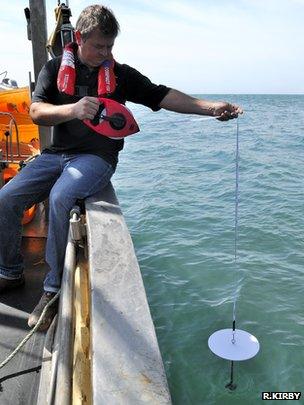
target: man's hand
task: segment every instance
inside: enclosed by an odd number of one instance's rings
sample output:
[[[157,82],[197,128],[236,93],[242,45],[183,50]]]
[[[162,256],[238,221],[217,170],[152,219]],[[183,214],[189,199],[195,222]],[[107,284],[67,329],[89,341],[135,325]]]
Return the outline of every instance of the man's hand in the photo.
[[[72,120],[76,118],[82,120],[87,119],[92,120],[95,116],[98,111],[100,103],[98,98],[85,96],[76,103],[59,105],[55,105],[47,103],[41,102],[36,102],[32,103],[30,110],[30,114],[32,119],[35,124],[39,125],[48,126],[52,126]]]
[[[242,114],[244,112],[243,111],[239,106],[225,102],[214,102],[213,105],[213,115],[219,117],[218,120],[222,121],[226,121],[238,117],[238,114]]]
[[[86,119],[93,120],[95,116],[98,111],[100,103],[98,99],[99,98],[86,96],[82,98],[79,101],[73,105],[73,111],[74,117],[79,119],[82,120]]]

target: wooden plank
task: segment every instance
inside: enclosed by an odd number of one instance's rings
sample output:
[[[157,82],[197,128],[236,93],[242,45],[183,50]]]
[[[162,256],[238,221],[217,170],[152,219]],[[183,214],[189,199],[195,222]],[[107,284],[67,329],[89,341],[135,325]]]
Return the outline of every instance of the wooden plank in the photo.
[[[88,265],[83,259],[78,262],[75,272],[75,299],[74,303],[75,309],[75,328],[73,374],[73,392],[72,405],[90,405],[92,402],[91,392],[90,363],[90,342],[89,319],[89,294],[88,271]]]

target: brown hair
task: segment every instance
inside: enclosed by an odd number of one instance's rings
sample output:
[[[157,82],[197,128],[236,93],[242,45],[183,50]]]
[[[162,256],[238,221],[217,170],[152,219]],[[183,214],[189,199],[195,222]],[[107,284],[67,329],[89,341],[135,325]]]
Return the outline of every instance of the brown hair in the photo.
[[[80,31],[83,40],[89,39],[88,38],[94,29],[99,29],[101,33],[105,36],[110,37],[116,37],[118,34],[120,29],[119,24],[115,17],[113,12],[108,8],[104,6],[100,5],[92,5],[85,8],[80,14],[78,19],[76,23],[76,30]]]

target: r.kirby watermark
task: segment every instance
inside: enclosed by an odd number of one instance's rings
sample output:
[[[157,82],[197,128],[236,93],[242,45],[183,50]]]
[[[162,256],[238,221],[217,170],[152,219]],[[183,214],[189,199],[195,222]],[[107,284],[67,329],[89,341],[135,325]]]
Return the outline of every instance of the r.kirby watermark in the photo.
[[[301,392],[262,392],[262,400],[299,400],[301,397]]]

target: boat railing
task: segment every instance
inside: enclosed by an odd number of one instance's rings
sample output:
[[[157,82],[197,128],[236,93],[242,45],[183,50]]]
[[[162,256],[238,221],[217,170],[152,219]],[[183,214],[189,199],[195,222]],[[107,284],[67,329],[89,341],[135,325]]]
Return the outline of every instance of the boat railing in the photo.
[[[6,112],[0,112],[0,115],[5,116],[9,118],[9,121],[7,127],[9,128],[3,133],[6,137],[6,162],[14,163],[18,163],[23,157],[27,157],[29,155],[21,155],[20,153],[20,149],[19,132],[17,123],[12,113]],[[16,140],[17,154],[13,154],[13,129],[15,129],[16,136]]]
[[[41,371],[45,377],[40,383],[40,393],[37,405],[63,405],[83,403],[98,405],[116,404],[135,405],[147,404],[154,405],[171,405],[171,400],[164,368],[139,267],[131,238],[112,185],[110,184],[103,191],[85,200],[85,213],[80,221],[74,210],[70,223],[70,236],[67,246],[61,291],[58,318],[58,324],[52,351],[52,360],[43,359],[43,369],[48,366],[49,372]],[[72,221],[82,227],[72,233]],[[85,230],[86,234],[79,242]]]
[[[1,124],[1,132],[4,134],[5,138],[4,140],[0,138],[0,188],[20,170],[28,163],[37,156],[39,150],[35,149],[30,149],[31,145],[20,143],[19,131],[17,122],[13,114],[9,112],[4,112],[0,111],[0,116],[7,117],[8,121],[5,125],[3,130],[3,124]],[[25,148],[26,153],[23,152]]]

